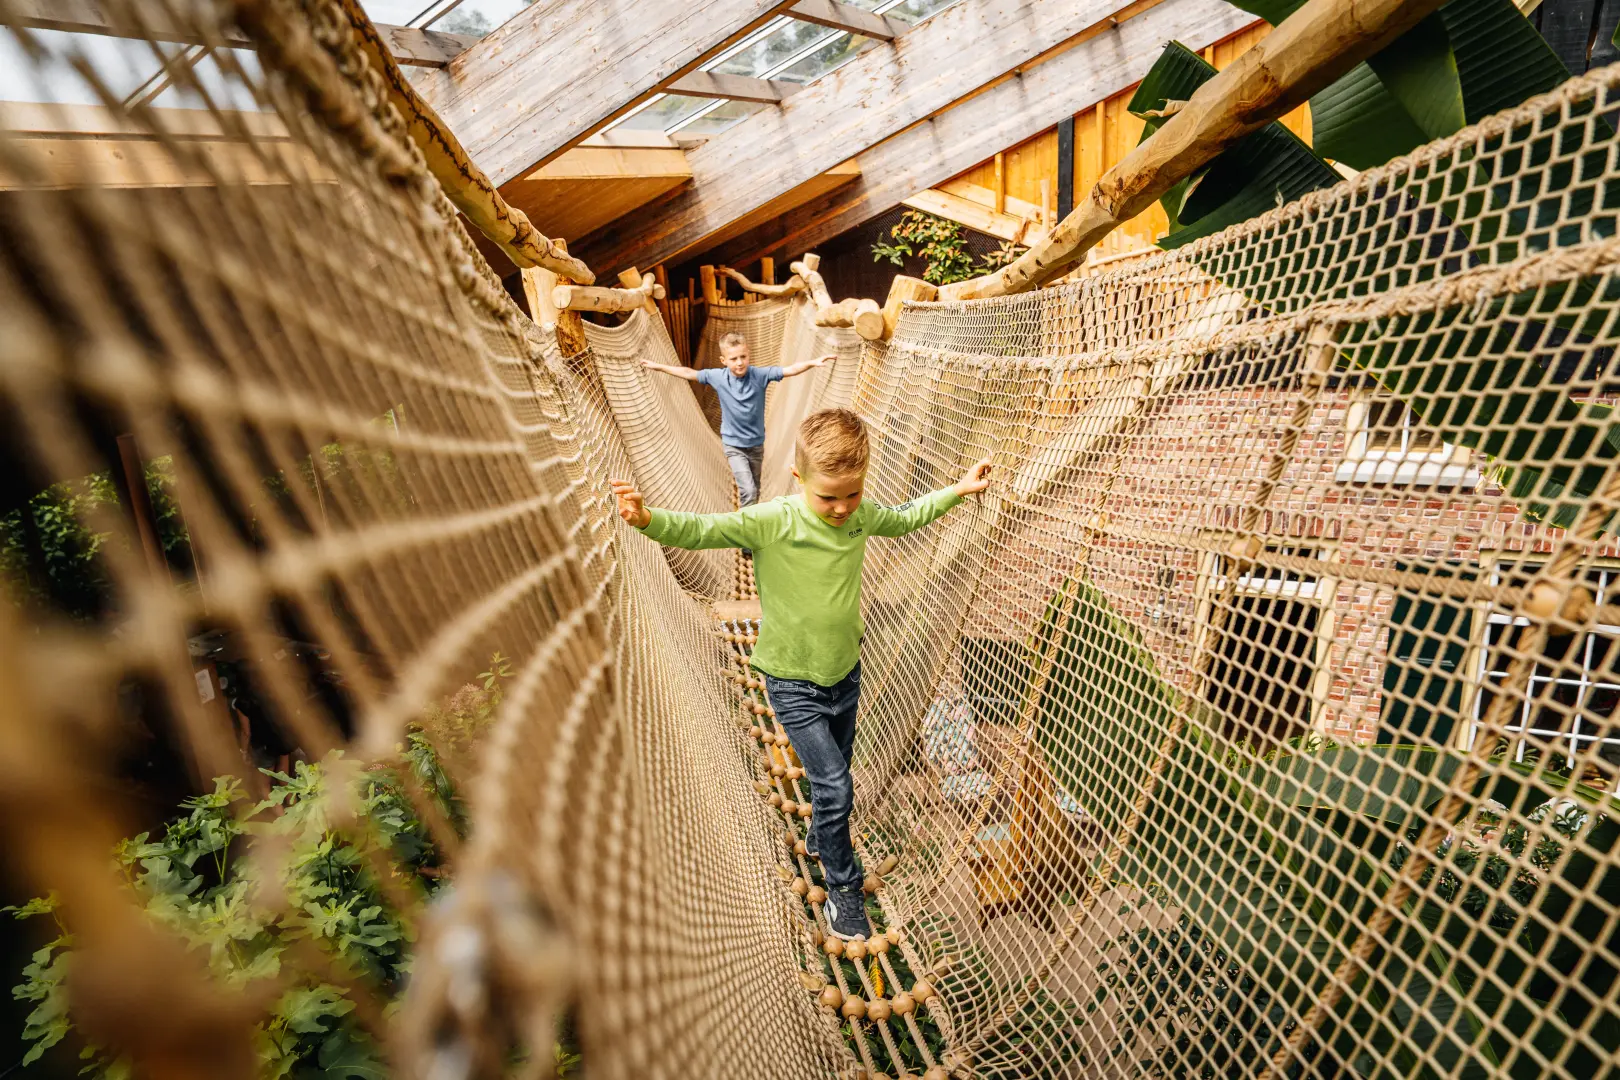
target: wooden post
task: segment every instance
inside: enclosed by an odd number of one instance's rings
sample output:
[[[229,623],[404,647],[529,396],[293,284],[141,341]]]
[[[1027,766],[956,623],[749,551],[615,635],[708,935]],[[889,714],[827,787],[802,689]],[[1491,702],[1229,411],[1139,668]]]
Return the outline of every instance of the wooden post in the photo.
[[[767,256],[761,258],[761,284],[773,285],[776,284],[775,272],[775,261],[773,257]]]
[[[558,310],[554,302],[554,293],[559,283],[559,275],[545,268],[525,268],[522,272],[526,296],[536,314],[535,319],[541,326],[552,326],[563,357],[570,357],[582,354],[588,347],[581,317],[576,311]],[[553,240],[554,244],[562,245],[562,249],[566,254],[566,244],[560,240]]]
[[[883,340],[892,339],[899,318],[902,304],[905,300],[931,301],[937,298],[938,290],[935,285],[920,279],[903,275],[896,275],[892,282],[890,292],[882,309],[883,325]]]
[[[700,274],[704,303],[712,308],[720,303],[720,294],[717,282],[716,271],[714,265],[701,265]]]
[[[1051,179],[1042,177],[1040,181],[1040,196],[1041,200],[1040,219],[1043,231],[1049,231],[1053,223],[1051,197]]]
[[[661,263],[652,268],[655,282],[665,292],[665,298],[656,301],[656,308],[664,319],[667,329],[670,321],[669,306],[672,296],[670,292],[665,266]]]
[[[998,152],[994,158],[994,209],[997,214],[1005,212],[1006,189],[1005,152]]]
[[[133,434],[121,434],[115,439],[121,467],[119,472],[114,474],[115,482],[121,478],[122,484],[115,484],[123,501],[149,569],[155,577],[166,579],[169,575],[169,568],[163,553],[153,506],[144,473],[144,466]]]

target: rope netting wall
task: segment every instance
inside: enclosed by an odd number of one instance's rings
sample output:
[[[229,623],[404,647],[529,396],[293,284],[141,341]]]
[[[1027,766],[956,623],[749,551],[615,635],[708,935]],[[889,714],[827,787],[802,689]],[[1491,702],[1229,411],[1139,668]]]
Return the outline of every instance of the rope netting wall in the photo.
[[[674,356],[660,325],[639,312],[568,359],[507,299],[426,171],[336,7],[325,0],[106,0],[148,59],[173,60],[157,38],[216,45],[211,74],[173,65],[191,114],[127,105],[108,57],[71,35],[33,33],[6,0],[0,16],[48,101],[69,84],[117,120],[138,150],[64,176],[59,148],[20,128],[0,131],[0,442],[22,494],[105,472],[128,438],[172,469],[197,572],[177,583],[133,518],[104,503],[85,511],[113,592],[110,610],[70,622],[26,589],[0,620],[0,791],[8,865],[59,896],[74,933],[77,1023],[159,1075],[250,1076],[262,1002],[309,979],[339,980],[404,1076],[501,1075],[519,1048],[548,1052],[558,1011],[574,1015],[589,1072],[610,1076],[1449,1076],[1612,1076],[1620,1039],[1620,859],[1614,851],[1620,600],[1613,587],[1620,436],[1612,419],[1620,72],[1602,72],[1376,171],[1186,248],[1040,293],[968,304],[908,305],[892,343],[867,350],[811,325],[800,300],[711,311],[708,335],[740,329],[760,363],[838,353],[838,362],[772,389],[765,494],[785,493],[794,417],[846,400],[872,425],[870,496],[891,504],[952,482],[980,456],[997,463],[991,490],[925,531],[871,547],[854,827],[882,939],[853,952],[823,937],[817,869],[803,849],[806,787],[745,658],[752,623],[734,616],[719,636],[710,602],[733,597],[733,554],[667,554],[614,517],[604,479],[632,473],[654,504],[704,511],[730,506],[724,459],[689,390],[638,365]],[[205,630],[240,637],[275,720],[341,781],[396,763],[406,732],[500,651],[513,671],[468,784],[465,840],[416,792],[455,881],[430,912],[383,842],[366,847],[418,943],[402,1013],[332,950],[290,951],[249,975],[152,927],[106,867],[120,830],[103,788],[131,686],[208,776],[245,772],[240,752],[195,682],[186,643]],[[310,705],[312,672],[272,644],[283,636],[318,642],[347,686],[342,708]],[[268,842],[253,906],[298,918]],[[340,782],[327,796],[335,835],[366,830]],[[49,104],[59,131],[85,117]]]

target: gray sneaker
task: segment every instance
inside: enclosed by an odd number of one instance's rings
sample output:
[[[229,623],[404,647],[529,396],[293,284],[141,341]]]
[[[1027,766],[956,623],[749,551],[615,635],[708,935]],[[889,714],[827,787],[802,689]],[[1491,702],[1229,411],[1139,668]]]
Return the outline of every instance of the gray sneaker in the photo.
[[[827,919],[830,935],[845,940],[852,940],[871,936],[872,929],[866,914],[863,890],[859,887],[830,889],[823,909]]]

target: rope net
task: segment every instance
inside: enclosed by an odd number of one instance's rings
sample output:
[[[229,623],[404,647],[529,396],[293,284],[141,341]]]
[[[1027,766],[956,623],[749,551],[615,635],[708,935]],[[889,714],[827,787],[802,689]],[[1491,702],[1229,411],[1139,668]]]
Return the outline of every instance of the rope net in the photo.
[[[45,104],[0,124],[0,443],[6,455],[8,589],[0,630],[0,800],[13,870],[59,898],[75,939],[75,1024],[156,1075],[254,1076],[266,1001],[314,981],[337,984],[401,1076],[540,1075],[560,1012],[572,1016],[591,1075],[642,1076],[1609,1076],[1620,1051],[1620,860],[1615,851],[1619,684],[1614,395],[1617,71],[1600,72],[1444,142],[1196,244],[1033,294],[965,304],[908,305],[887,346],[815,328],[802,299],[714,310],[705,335],[741,330],[761,363],[837,354],[835,363],[771,391],[764,492],[783,493],[797,418],[848,402],[872,427],[869,496],[891,504],[948,484],[984,455],[997,465],[991,490],[924,531],[870,548],[854,830],[881,939],[844,948],[824,937],[819,870],[805,850],[809,789],[746,659],[759,617],[735,553],[666,553],[615,518],[604,480],[632,474],[654,505],[714,512],[733,499],[717,440],[687,388],[639,366],[675,355],[660,324],[639,311],[569,358],[511,302],[424,167],[338,6],[325,0],[104,0],[130,46],[109,57],[100,40],[32,30],[8,0],[0,19]],[[192,643],[223,635],[278,726],[328,772],[326,827],[363,851],[415,949],[402,1007],[334,941],[245,969],[232,949],[205,956],[136,912],[136,890],[106,870],[121,828],[107,787],[132,710],[183,748],[194,777],[251,774]],[[183,520],[184,560],[117,500],[81,500],[107,591],[75,609],[29,538],[35,493],[89,482],[160,465]],[[402,762],[402,745],[499,651],[511,672],[463,777],[466,835]],[[455,882],[433,900],[351,792],[382,769],[400,772]],[[303,917],[269,840],[249,904],[270,922]],[[165,64],[183,112],[127,98],[135,55]],[[95,122],[117,132],[123,153],[98,156],[44,135]],[[212,46],[210,66],[176,63],[169,40]]]

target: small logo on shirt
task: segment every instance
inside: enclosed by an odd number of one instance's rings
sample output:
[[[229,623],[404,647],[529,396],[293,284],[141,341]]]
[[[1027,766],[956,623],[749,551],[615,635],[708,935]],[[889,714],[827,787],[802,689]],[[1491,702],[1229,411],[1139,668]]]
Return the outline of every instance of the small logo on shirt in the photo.
[[[860,536],[864,530],[863,528],[858,528],[848,532],[847,537],[854,538]]]
[[[893,508],[894,512],[903,512],[909,510],[913,504],[913,500],[908,500],[908,501]]]

